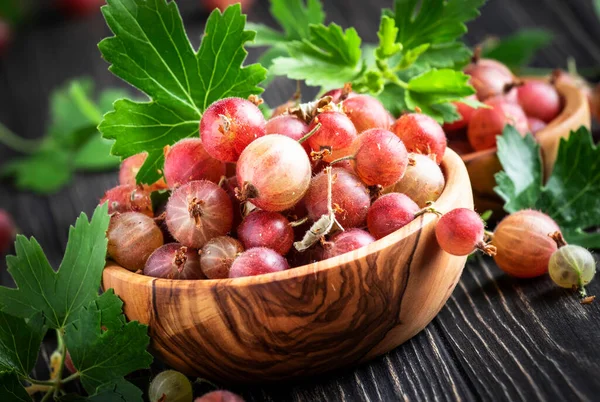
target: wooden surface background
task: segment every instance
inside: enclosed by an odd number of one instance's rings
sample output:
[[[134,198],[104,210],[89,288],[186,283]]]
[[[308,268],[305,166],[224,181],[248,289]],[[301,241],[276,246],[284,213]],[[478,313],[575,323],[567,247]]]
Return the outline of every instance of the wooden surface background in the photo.
[[[582,306],[571,292],[555,287],[547,277],[518,281],[503,274],[490,259],[479,258],[468,263],[462,278],[447,305],[426,329],[402,346],[384,356],[357,368],[292,383],[237,389],[248,401],[276,401],[459,400],[599,400],[600,393],[600,303]],[[19,134],[31,138],[42,135],[46,124],[48,96],[51,90],[70,78],[83,75],[92,76],[100,87],[125,85],[107,71],[107,64],[101,59],[95,44],[109,33],[100,14],[81,20],[67,20],[50,13],[24,27],[7,55],[0,59],[0,121]],[[556,36],[554,43],[538,55],[534,65],[541,67],[565,67],[567,56],[574,56],[580,67],[600,67],[600,23],[593,10],[592,0],[489,0],[480,18],[469,25],[468,43],[476,43],[488,35],[504,36],[523,27],[542,27],[552,30]],[[51,196],[40,196],[17,191],[7,182],[0,183],[0,207],[7,209],[15,218],[22,234],[35,236],[43,247],[51,263],[57,268],[65,248],[69,226],[81,211],[91,212],[104,191],[117,182],[116,173],[78,174],[71,186]],[[366,41],[375,41],[381,7],[391,7],[391,0],[352,1],[344,0],[327,0],[325,6],[328,18],[344,26],[355,26]],[[206,15],[197,9],[198,0],[180,2],[191,41],[198,43]],[[287,99],[294,89],[294,83],[278,79],[264,95],[268,103],[274,105]],[[265,1],[257,1],[249,16],[250,20],[272,24]],[[0,264],[0,282],[11,284],[3,260]],[[589,293],[600,295],[600,277],[589,286]],[[0,145],[0,162],[16,155]],[[254,61],[257,53],[252,51],[250,59]]]

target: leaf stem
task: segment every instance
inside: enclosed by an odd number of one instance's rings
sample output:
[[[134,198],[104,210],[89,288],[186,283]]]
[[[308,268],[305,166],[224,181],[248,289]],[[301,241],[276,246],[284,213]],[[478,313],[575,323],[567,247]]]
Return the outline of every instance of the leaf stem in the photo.
[[[77,372],[65,378],[61,381],[62,384],[70,382],[79,378],[81,374],[79,373],[81,372]]]
[[[57,349],[60,354],[60,362],[58,368],[57,374],[56,375],[57,383],[54,390],[54,397],[56,398],[61,387],[61,381],[65,363],[66,355],[66,348],[64,340],[64,337],[62,329],[57,329],[56,331],[58,344]]]
[[[98,108],[88,97],[79,83],[75,83],[71,85],[70,92],[74,99],[80,111],[94,124],[99,125],[102,119],[102,114]]]
[[[355,155],[350,155],[342,157],[341,157],[337,159],[330,162],[329,164],[332,165],[336,163],[341,162],[347,160],[352,160],[356,159]]]
[[[52,390],[54,388],[52,386],[44,385],[33,384],[26,387],[25,388],[27,392],[29,395],[33,395],[39,392],[48,391],[48,390]]]
[[[53,394],[53,388],[52,388],[50,389],[49,389],[42,399],[41,402],[45,402],[50,400],[50,399]]]
[[[24,380],[32,384],[46,386],[54,387],[56,385],[56,381],[46,381],[38,380],[31,378],[28,377]]]
[[[36,140],[26,139],[21,137],[14,133],[1,123],[0,124],[0,143],[2,143],[11,149],[26,154],[32,154],[36,152],[40,148],[41,142],[40,140]]]

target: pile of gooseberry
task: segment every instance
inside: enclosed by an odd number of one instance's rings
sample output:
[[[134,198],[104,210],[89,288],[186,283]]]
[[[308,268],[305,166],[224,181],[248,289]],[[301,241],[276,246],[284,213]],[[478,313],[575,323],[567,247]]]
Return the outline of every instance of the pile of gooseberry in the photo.
[[[446,137],[440,124],[423,113],[408,113],[395,120],[379,101],[371,96],[352,93],[350,88],[332,91],[313,103],[282,107],[267,121],[258,106],[260,99],[225,98],[217,101],[208,107],[201,119],[198,137],[184,139],[166,148],[162,180],[150,185],[136,185],[135,177],[145,159],[144,153],[123,160],[119,176],[119,185],[107,191],[100,203],[107,202],[112,215],[108,235],[108,255],[121,266],[144,275],[173,279],[222,279],[265,274],[336,256],[368,245],[408,224],[438,198],[444,188],[445,180],[440,165],[446,149]],[[153,191],[166,195],[162,204],[152,202]],[[324,227],[318,236],[310,236],[311,230]]]

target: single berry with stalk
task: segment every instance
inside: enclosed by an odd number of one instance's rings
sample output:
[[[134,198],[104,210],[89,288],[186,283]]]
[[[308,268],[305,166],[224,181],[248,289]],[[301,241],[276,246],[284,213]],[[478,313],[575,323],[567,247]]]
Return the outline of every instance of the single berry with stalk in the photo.
[[[215,183],[205,180],[190,182],[176,189],[169,199],[166,209],[166,221],[169,231],[178,242],[190,248],[200,249],[208,241],[212,238],[226,234],[232,229],[233,213],[231,201],[226,192]]]
[[[351,147],[352,143],[357,136],[357,131],[353,123],[344,113],[332,110],[323,112],[317,115],[312,121],[309,127],[310,131],[316,130],[306,141],[314,153],[320,154],[325,162],[330,162],[341,157],[351,154]]]
[[[557,90],[552,84],[542,81],[534,80],[530,80],[517,88],[518,102],[527,116],[535,118],[548,123],[557,117],[560,113],[562,109],[562,104],[560,96]]]
[[[512,125],[521,135],[525,135],[529,130],[527,118],[521,107],[517,104],[509,102],[500,98],[494,98],[484,102],[489,108],[479,108],[473,114],[470,121],[467,134],[469,142],[474,150],[479,151],[496,147],[496,137],[501,135],[506,125]]]
[[[199,256],[197,250],[189,248],[178,243],[169,243],[160,247],[153,252],[148,259],[143,270],[144,275],[160,278],[171,279],[206,279],[201,269]]]
[[[236,257],[245,250],[241,242],[229,236],[219,236],[210,240],[204,245],[200,251],[200,260],[201,268],[206,277],[210,279],[221,279],[228,278],[231,266]]]
[[[430,155],[434,158],[435,162],[439,164],[442,162],[445,152],[447,144],[447,138],[441,126],[433,118],[421,113],[408,113],[400,117],[392,126],[391,131],[402,140],[408,152]]]
[[[405,194],[397,193],[389,193],[378,198],[371,206],[368,211],[367,220],[367,224],[370,234],[379,239],[388,235],[403,227],[412,221],[420,210],[419,206]]]
[[[200,134],[205,150],[213,157],[224,162],[236,162],[246,147],[253,141],[266,134],[265,127],[266,123],[262,113],[258,107],[250,101],[245,99],[232,97],[219,100],[210,105],[202,116],[200,123]]]
[[[492,97],[504,94],[506,86],[512,84],[515,78],[510,70],[503,64],[497,61],[489,59],[484,59],[480,58],[481,49],[476,47],[472,61],[463,71],[470,76],[470,84],[475,88],[477,97],[480,101],[484,101]]]
[[[485,231],[484,224],[480,216],[475,212],[466,208],[456,208],[443,215],[438,221],[436,225],[435,231],[437,242],[443,250],[452,255],[461,256],[469,255],[476,250],[480,250],[486,254],[492,256],[496,254],[496,248],[492,245],[486,243],[485,238]]]
[[[135,271],[143,269],[149,256],[157,249],[163,245],[164,240],[163,235],[160,229],[152,218],[140,213],[134,212],[127,212],[125,213],[116,213],[111,218],[107,233],[108,244],[107,251],[108,255],[116,262],[123,267],[131,271]]]
[[[407,167],[404,176],[397,182],[383,189],[384,194],[395,192],[405,194],[417,204],[421,208],[425,208],[429,202],[433,202],[437,200],[443,191],[445,186],[445,177],[440,167],[428,156],[420,154],[409,154],[409,159],[411,162]]]
[[[497,250],[494,260],[501,269],[510,275],[521,278],[530,278],[545,274],[548,270],[548,264],[551,256],[557,249],[556,242],[547,235],[561,230],[557,224],[547,215],[541,212],[529,209],[516,212],[504,218],[497,226],[494,232],[491,244],[495,246]]]
[[[269,211],[283,211],[292,207],[303,198],[310,184],[311,172],[311,163],[305,151],[299,143],[286,136],[274,134],[260,138],[249,145],[241,155],[236,166],[236,173],[238,185],[236,193],[241,202],[249,201],[259,208]]]

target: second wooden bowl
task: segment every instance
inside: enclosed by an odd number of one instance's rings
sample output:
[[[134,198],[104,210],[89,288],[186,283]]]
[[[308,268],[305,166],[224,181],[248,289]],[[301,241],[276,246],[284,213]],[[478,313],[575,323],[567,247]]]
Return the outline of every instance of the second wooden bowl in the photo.
[[[454,257],[442,251],[436,241],[434,232],[437,216],[428,212],[405,227],[368,246],[334,258],[277,273],[236,279],[190,281],[158,279],[133,273],[112,263],[103,272],[103,289],[113,288],[124,302],[124,311],[128,318],[148,324],[152,349],[169,365],[189,375],[197,375],[218,381],[239,382],[273,381],[293,377],[315,375],[343,367],[353,366],[393,349],[419,332],[432,320],[445,303],[459,279],[467,257]],[[448,149],[442,165],[447,180],[445,189],[436,203],[436,208],[443,212],[460,207],[473,208],[471,189],[465,166],[457,154]]]
[[[556,158],[560,139],[568,137],[570,133],[584,126],[589,128],[591,124],[590,112],[586,95],[576,87],[568,83],[559,81],[556,86],[563,99],[564,105],[563,109],[559,116],[536,134],[536,138],[542,151],[545,178],[549,177]],[[493,210],[496,216],[503,215],[503,202],[495,192],[494,188],[496,184],[494,176],[502,168],[496,154],[497,148],[474,152],[467,141],[450,141],[449,145],[460,154],[467,167],[472,184],[475,207],[478,212]]]

